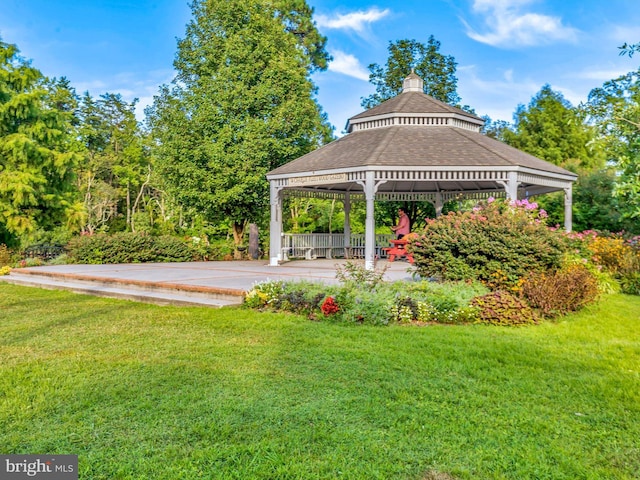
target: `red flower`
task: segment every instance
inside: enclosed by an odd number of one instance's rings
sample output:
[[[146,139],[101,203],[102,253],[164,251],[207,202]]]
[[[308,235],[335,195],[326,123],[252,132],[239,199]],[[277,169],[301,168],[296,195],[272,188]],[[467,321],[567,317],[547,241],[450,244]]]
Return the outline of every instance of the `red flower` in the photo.
[[[327,297],[321,306],[321,310],[325,316],[328,316],[336,313],[339,311],[339,307],[335,301],[333,297]]]

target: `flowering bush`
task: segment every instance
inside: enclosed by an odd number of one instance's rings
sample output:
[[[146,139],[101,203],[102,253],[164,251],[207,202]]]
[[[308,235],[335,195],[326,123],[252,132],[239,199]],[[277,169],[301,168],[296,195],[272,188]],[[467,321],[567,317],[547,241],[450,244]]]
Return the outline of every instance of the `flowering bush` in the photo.
[[[621,289],[622,293],[640,295],[640,252],[638,236],[625,240],[623,233],[611,234],[604,234],[593,231],[587,231],[576,233],[572,232],[565,235],[564,240],[571,257],[581,259],[584,264],[598,280],[601,293],[613,293]],[[615,288],[610,288],[611,278],[618,282]]]
[[[519,291],[522,279],[529,271],[542,271],[558,268],[561,263],[564,247],[560,234],[547,228],[543,221],[547,214],[538,208],[537,204],[523,200],[512,202],[493,200],[480,205],[470,212],[453,212],[434,220],[429,220],[423,233],[416,240],[409,242],[408,249],[413,253],[418,273],[423,277],[433,277],[444,280],[479,280],[493,290],[504,289]]]
[[[476,320],[476,310],[469,307],[469,303],[474,296],[488,292],[486,288],[477,283],[436,283],[424,281],[420,282],[381,282],[373,289],[364,284],[358,285],[350,281],[338,286],[332,286],[308,282],[275,282],[271,281],[255,285],[245,298],[245,307],[293,312],[306,315],[312,319],[325,318],[334,321],[375,325],[387,325],[391,323],[470,323]]]
[[[329,296],[330,297],[326,297],[320,308],[322,312],[325,316],[336,314],[340,309],[338,305],[335,301],[333,297]]]
[[[603,267],[614,274],[629,270],[632,267],[636,254],[630,245],[620,236],[607,237],[603,236],[595,236],[586,246],[591,253],[593,262]]]

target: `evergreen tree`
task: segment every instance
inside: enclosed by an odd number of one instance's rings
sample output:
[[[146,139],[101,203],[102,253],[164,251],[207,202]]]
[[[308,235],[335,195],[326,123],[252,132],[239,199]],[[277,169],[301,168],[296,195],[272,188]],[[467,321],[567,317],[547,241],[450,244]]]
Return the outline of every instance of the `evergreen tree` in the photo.
[[[325,39],[317,31],[311,17],[312,11],[304,0],[284,0],[277,2],[262,0],[195,0],[192,6],[193,19],[187,27],[185,39],[179,40],[175,66],[178,73],[171,86],[164,86],[147,113],[158,144],[158,166],[167,191],[187,210],[195,211],[211,222],[231,221],[236,245],[241,244],[246,223],[263,219],[268,210],[269,194],[265,173],[308,152],[331,137],[326,117],[314,99],[315,88],[309,78],[310,71],[326,68],[329,58],[324,49]]]
[[[72,228],[83,210],[77,201],[74,186],[74,169],[79,157],[71,147],[72,116],[68,86],[65,80],[56,83],[47,81],[40,72],[19,56],[18,47],[0,41],[0,242],[5,243],[17,242],[18,237],[34,233],[38,228],[49,229],[67,225]]]

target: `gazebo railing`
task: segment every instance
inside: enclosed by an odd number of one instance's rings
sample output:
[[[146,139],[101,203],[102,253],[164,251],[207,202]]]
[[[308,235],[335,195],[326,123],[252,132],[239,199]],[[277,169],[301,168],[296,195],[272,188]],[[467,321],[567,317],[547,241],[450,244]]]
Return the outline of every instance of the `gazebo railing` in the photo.
[[[282,236],[282,259],[286,261],[290,258],[303,258],[307,259],[324,258],[363,258],[365,250],[365,234],[351,234],[349,248],[345,247],[345,238],[343,233],[319,233],[297,234],[284,233]],[[375,253],[378,258],[385,258],[387,253],[382,249],[389,246],[389,240],[395,236],[391,234],[376,234],[376,240]]]

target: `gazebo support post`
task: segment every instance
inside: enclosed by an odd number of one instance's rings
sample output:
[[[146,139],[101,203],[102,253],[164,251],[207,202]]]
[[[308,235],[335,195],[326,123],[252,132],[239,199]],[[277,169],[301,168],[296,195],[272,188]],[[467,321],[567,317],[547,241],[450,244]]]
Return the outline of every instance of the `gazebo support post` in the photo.
[[[281,188],[277,187],[275,181],[271,181],[270,184],[270,260],[270,266],[278,266],[282,260],[282,203]]]
[[[366,204],[365,238],[365,269],[370,270],[374,270],[375,266],[375,224],[374,211],[375,189],[375,179],[373,170],[366,172],[366,179],[364,183],[364,189]]]
[[[515,171],[508,171],[508,180],[506,183],[505,187],[507,195],[507,199],[514,201],[518,200],[518,173]]]
[[[442,193],[439,190],[435,195],[435,205],[436,218],[440,217],[442,215],[443,205]]]
[[[564,224],[566,232],[572,232],[572,185],[567,186],[569,187],[564,188]]]
[[[350,196],[349,192],[346,192],[343,199],[344,211],[344,258],[350,258],[350,241],[351,237],[350,220],[350,213],[351,205]]]

